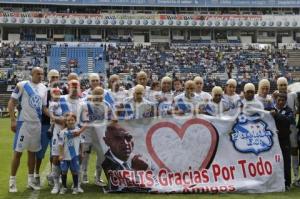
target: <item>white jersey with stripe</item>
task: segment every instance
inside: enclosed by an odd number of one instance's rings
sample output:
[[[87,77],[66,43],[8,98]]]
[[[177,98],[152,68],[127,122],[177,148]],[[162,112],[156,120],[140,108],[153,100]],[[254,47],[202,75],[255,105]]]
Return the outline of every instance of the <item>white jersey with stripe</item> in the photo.
[[[111,110],[108,105],[104,102],[101,103],[96,105],[91,102],[86,102],[88,103],[84,103],[81,107],[81,122],[88,124],[87,128],[85,130],[81,136],[84,143],[92,143],[93,141],[93,133],[96,133],[98,128],[103,129],[105,126],[107,121],[112,113],[111,114]]]
[[[199,106],[202,110],[206,104],[212,99],[212,97],[209,93],[202,91],[199,93],[195,93],[195,97],[197,100],[199,104]]]
[[[114,101],[114,105],[119,105],[123,103],[125,101],[123,100],[129,97],[129,94],[127,90],[120,90],[117,92],[110,91],[112,90],[110,89],[107,91],[110,96],[111,96],[113,101]]]
[[[256,94],[255,97],[255,99],[259,101],[263,104],[265,109],[268,109],[273,107],[273,100],[271,95],[267,95],[266,97],[263,97],[258,94]]]
[[[158,102],[157,97],[159,97],[161,93],[161,91],[158,91],[150,90],[148,98],[149,101],[155,104],[159,103]]]
[[[21,108],[18,115],[17,121],[21,121],[34,122],[40,121],[40,118],[38,113],[36,109],[37,108],[41,110],[43,106],[47,106],[47,88],[44,84],[40,83],[36,84],[30,81],[23,81],[18,83],[11,95],[11,98],[18,100]],[[33,96],[29,96],[29,95],[25,90],[24,88],[25,84],[28,84],[34,92]]]
[[[197,93],[196,91],[195,94],[200,97],[203,101],[207,102],[212,99],[212,97],[209,93],[202,91]]]
[[[60,117],[64,116],[62,114],[62,110],[60,104],[60,102],[55,101],[51,101],[49,104],[49,114],[54,116],[56,117]],[[57,137],[60,135],[56,135],[54,134],[59,134],[59,132],[62,128],[62,126],[60,124],[54,123],[53,137]]]
[[[67,136],[67,134],[72,133],[76,130],[78,130],[79,129],[72,130],[64,129],[60,132],[59,139],[59,145],[63,146],[63,160],[70,160],[75,157],[72,157],[72,155],[78,156],[79,155],[80,145],[81,141],[82,141],[80,136],[75,136],[77,137],[71,136]],[[74,147],[75,153],[76,154],[72,154],[72,152],[70,149],[70,147]]]
[[[138,103],[135,102],[132,96],[129,98],[125,99],[124,103],[124,107],[125,111],[124,119],[135,119],[148,118],[153,116],[153,110],[154,104],[144,98],[143,98],[142,102]]]
[[[162,99],[164,99],[164,101],[160,102],[158,105],[159,116],[160,115],[167,115],[169,110],[170,111],[171,111],[173,107],[172,108],[173,100],[174,100],[173,93],[171,92],[164,92],[160,91],[158,96]]]
[[[201,103],[199,100],[198,96],[195,93],[194,96],[191,98],[187,98],[185,94],[186,93],[181,93],[183,94],[180,94],[174,98],[174,107],[186,113],[192,112],[191,111],[192,108],[194,110],[198,108]]]
[[[229,106],[227,102],[224,99],[220,99],[222,100],[218,103],[213,102],[212,100],[207,103],[204,110],[207,114],[214,116],[221,116],[224,112],[229,110]]]
[[[230,109],[234,109],[238,107],[240,105],[241,101],[241,99],[239,95],[235,93],[234,95],[229,95],[225,94],[223,95],[223,99],[227,102],[230,108]]]
[[[68,106],[68,111],[74,113],[77,117],[77,123],[81,122],[80,121],[81,113],[80,114],[81,108],[81,107],[83,104],[84,103],[82,99],[78,98],[74,99],[70,98],[70,96],[68,95],[65,95],[61,96],[62,99],[63,97],[66,102],[67,108]]]
[[[98,123],[100,122],[101,123],[106,120],[109,120],[112,113],[110,112],[112,111],[110,107],[107,103],[103,102],[98,104],[94,104],[91,102],[84,102],[86,103],[82,103],[80,112],[81,116],[81,122]]]
[[[60,102],[55,101],[51,101],[49,104],[49,113],[53,115],[58,117],[61,116],[62,116],[62,110],[60,104]]]
[[[250,115],[255,113],[259,111],[257,110],[264,110],[264,105],[258,100],[254,98],[254,99],[249,101],[245,99],[242,100],[243,108],[243,112],[247,114],[251,114]]]

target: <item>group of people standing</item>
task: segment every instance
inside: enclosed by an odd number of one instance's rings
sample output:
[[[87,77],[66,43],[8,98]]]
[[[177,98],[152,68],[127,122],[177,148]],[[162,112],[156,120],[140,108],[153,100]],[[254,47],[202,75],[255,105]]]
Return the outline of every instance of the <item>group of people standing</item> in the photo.
[[[122,87],[120,77],[116,74],[109,76],[108,87],[101,81],[99,75],[94,73],[89,75],[90,88],[81,91],[79,77],[73,73],[69,74],[67,82],[63,89],[59,87],[60,73],[52,69],[48,73],[48,88],[42,83],[44,71],[40,68],[36,67],[32,69],[32,76],[31,80],[19,82],[12,94],[8,106],[11,119],[11,130],[15,132],[14,151],[9,182],[9,192],[17,192],[16,176],[23,150],[28,150],[28,187],[34,190],[39,190],[41,186],[39,173],[41,164],[47,150],[47,145],[51,145],[51,172],[48,176],[48,182],[53,186],[51,194],[63,194],[67,192],[67,173],[70,169],[73,177],[73,194],[84,192],[80,184],[89,183],[88,174],[88,167],[91,151],[95,150],[97,157],[95,171],[95,184],[102,186],[107,185],[101,178],[103,162],[106,156],[102,149],[99,136],[105,127],[107,120],[116,123],[120,120],[128,120],[155,117],[183,116],[203,114],[219,117],[225,115],[235,117],[238,113],[253,114],[260,110],[266,110],[274,117],[278,131],[280,145],[284,158],[286,188],[289,189],[291,182],[291,166],[294,174],[293,182],[294,186],[300,186],[299,173],[299,144],[298,130],[296,124],[296,116],[298,105],[297,93],[288,91],[286,78],[282,77],[277,79],[277,86],[278,90],[270,95],[270,83],[266,78],[259,81],[257,93],[255,86],[251,83],[246,84],[241,94],[236,93],[237,81],[229,78],[224,88],[217,86],[213,87],[211,93],[203,92],[204,80],[199,75],[185,82],[177,79],[173,80],[167,76],[162,78],[160,82],[154,82],[148,87],[148,76],[144,71],[137,72],[135,86],[128,90]],[[107,139],[103,141],[109,148],[113,147]],[[18,117],[14,116],[16,107],[18,111]]]

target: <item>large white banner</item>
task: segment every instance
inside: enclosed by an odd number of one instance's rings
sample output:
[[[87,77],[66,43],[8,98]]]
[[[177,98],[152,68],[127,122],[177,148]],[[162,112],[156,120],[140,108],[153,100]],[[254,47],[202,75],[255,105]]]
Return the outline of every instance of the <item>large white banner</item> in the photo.
[[[238,118],[219,118],[202,115],[192,118],[160,118],[126,121],[110,124],[106,128],[97,128],[100,141],[105,153],[105,159],[102,165],[109,181],[110,191],[120,191],[133,192],[137,191],[150,192],[172,192],[195,193],[210,192],[214,193],[225,192],[245,192],[249,193],[278,192],[284,191],[283,157],[279,145],[275,124],[272,116],[266,113],[249,116],[241,114]]]

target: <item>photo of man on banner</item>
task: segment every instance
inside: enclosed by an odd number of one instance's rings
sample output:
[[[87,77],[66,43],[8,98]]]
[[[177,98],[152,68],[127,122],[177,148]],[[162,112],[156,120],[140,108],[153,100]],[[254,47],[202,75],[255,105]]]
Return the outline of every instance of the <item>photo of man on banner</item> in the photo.
[[[139,171],[143,170],[146,171],[149,167],[148,163],[144,160],[140,154],[132,154],[134,146],[134,142],[133,137],[127,130],[116,122],[112,122],[112,123],[108,125],[105,133],[105,137],[103,137],[104,143],[108,146],[108,150],[105,154],[105,159],[102,164],[103,169],[107,178],[109,182],[109,186],[111,190],[119,190],[120,188],[111,184],[111,178],[110,171],[131,170]]]

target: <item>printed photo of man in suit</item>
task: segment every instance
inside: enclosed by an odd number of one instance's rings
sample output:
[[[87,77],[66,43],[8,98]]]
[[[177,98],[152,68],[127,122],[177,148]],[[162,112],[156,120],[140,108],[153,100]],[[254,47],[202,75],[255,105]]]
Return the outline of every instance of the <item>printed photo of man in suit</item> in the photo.
[[[141,155],[133,155],[132,152],[134,147],[134,143],[133,136],[126,129],[121,126],[116,122],[112,122],[112,123],[108,125],[105,133],[105,137],[103,138],[105,143],[109,148],[105,155],[105,159],[102,164],[103,169],[107,178],[110,182],[110,175],[109,171],[120,170],[145,170],[149,169],[148,164],[143,160]],[[109,190],[119,190],[119,187],[114,186],[109,182]],[[141,191],[140,189],[136,191]]]

